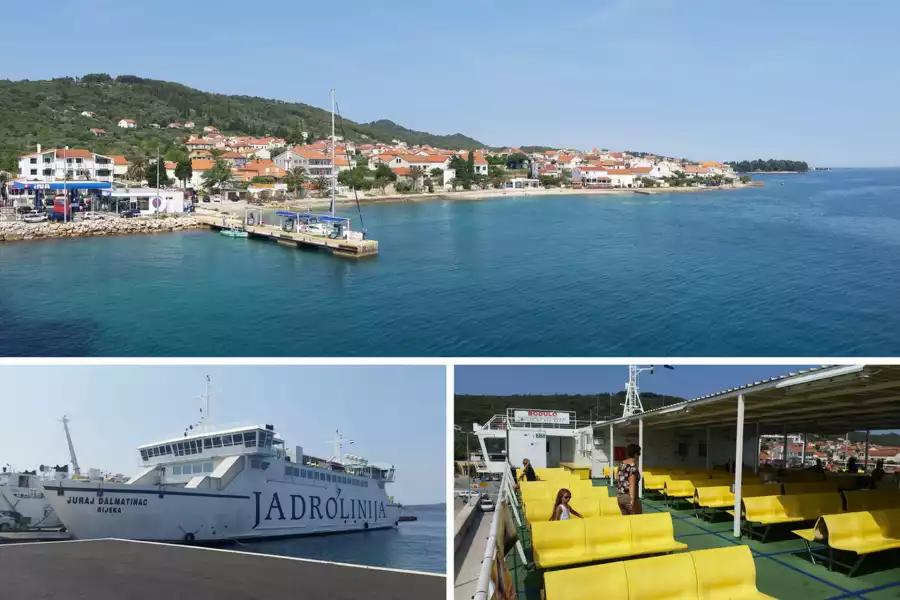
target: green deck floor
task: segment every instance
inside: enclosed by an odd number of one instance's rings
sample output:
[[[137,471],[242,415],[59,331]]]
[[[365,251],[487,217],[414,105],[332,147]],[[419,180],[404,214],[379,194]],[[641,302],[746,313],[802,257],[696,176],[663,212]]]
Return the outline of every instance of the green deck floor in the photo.
[[[900,599],[900,553],[890,552],[870,556],[857,574],[852,578],[848,577],[845,570],[838,566],[830,573],[825,566],[811,563],[803,541],[790,533],[790,527],[774,530],[765,544],[744,537],[739,541],[732,535],[733,524],[729,515],[723,513],[719,521],[711,523],[695,517],[692,509],[686,502],[670,509],[660,501],[644,498],[644,513],[663,511],[669,512],[673,515],[675,536],[678,541],[688,544],[690,550],[724,547],[739,543],[749,546],[754,555],[757,573],[757,587],[762,592],[783,600],[821,600],[856,599],[873,600]],[[514,549],[507,556],[507,562],[517,586],[519,600],[539,600],[541,596],[542,578],[541,573],[524,565]],[[522,539],[527,559],[532,560],[530,540],[525,532]]]

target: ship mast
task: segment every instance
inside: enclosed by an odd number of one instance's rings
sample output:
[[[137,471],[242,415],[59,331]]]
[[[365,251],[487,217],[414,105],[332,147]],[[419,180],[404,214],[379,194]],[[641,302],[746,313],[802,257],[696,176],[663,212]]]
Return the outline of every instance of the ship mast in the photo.
[[[210,378],[208,374],[206,377],[206,388],[205,393],[206,407],[206,411],[203,419],[204,427],[204,432],[208,433],[209,429],[211,416],[210,411]]]
[[[68,425],[69,421],[66,415],[64,415],[61,421],[64,426],[64,430],[67,440],[70,458],[73,468],[73,474],[80,477],[80,469],[75,452]]]
[[[335,150],[336,143],[335,138],[335,91],[332,87],[331,92],[332,108],[331,113],[331,142],[332,174],[330,212],[330,216],[334,218],[335,212],[336,177]]]

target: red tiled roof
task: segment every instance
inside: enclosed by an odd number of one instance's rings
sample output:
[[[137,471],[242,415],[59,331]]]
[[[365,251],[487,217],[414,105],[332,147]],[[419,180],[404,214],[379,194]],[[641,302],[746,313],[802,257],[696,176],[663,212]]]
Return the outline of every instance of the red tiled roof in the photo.
[[[108,155],[108,157],[113,159],[115,165],[119,165],[120,166],[129,164],[129,162],[124,155]]]
[[[191,162],[192,170],[197,171],[202,171],[212,169],[215,163],[215,161],[203,159],[192,159]]]

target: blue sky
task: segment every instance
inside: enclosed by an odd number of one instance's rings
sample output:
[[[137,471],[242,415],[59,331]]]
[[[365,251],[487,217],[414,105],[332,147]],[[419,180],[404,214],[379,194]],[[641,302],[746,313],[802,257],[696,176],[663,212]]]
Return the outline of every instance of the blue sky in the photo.
[[[185,426],[197,422],[207,373],[212,379],[212,412],[214,424],[273,424],[289,447],[301,445],[308,454],[331,458],[336,428],[355,443],[344,447],[344,451],[397,466],[396,482],[387,491],[404,505],[445,502],[446,476],[446,409],[445,368],[441,366],[403,367],[291,367],[135,367],[113,366],[81,367],[0,367],[0,379],[3,383],[2,412],[8,425],[0,438],[0,464],[29,470],[40,464],[65,464],[69,457],[60,417],[68,415],[77,457],[83,471],[92,468],[131,474],[141,465],[136,446],[182,435]]]
[[[457,366],[454,377],[455,392],[461,394],[509,395],[520,394],[603,394],[623,391],[628,377],[628,366],[571,366],[542,365],[538,366]],[[690,399],[767,378],[783,375],[811,367],[792,365],[766,366],[675,366],[674,370],[665,369],[657,365],[654,374],[644,373],[640,374],[639,385],[641,391],[672,395]]]
[[[702,160],[768,157],[798,159],[829,166],[900,166],[899,79],[894,75],[900,42],[894,27],[900,20],[900,3],[890,0],[867,1],[865,9],[843,2],[760,0],[750,3],[662,0],[574,0],[561,7],[533,0],[510,3],[461,0],[456,2],[328,3],[284,2],[277,5],[255,5],[235,0],[124,2],[117,0],[52,1],[7,3],[3,39],[8,48],[22,48],[27,59],[4,61],[0,78],[39,79],[92,72],[127,73],[184,83],[208,91],[264,96],[327,107],[330,88],[336,87],[343,114],[359,122],[388,118],[410,128],[440,133],[463,132],[491,145],[543,144],[583,148],[602,147],[651,151]],[[34,28],[71,40],[79,51],[40,51]]]

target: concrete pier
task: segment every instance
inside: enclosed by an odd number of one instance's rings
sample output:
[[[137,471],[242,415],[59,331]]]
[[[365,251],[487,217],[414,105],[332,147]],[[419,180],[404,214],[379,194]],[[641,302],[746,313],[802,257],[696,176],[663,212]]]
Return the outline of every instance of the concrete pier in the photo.
[[[248,233],[249,237],[267,239],[283,244],[294,246],[300,248],[304,247],[326,251],[336,256],[351,258],[362,258],[378,255],[378,240],[352,240],[336,239],[304,233],[287,231],[277,227],[268,225],[249,225],[245,226],[240,218],[232,216],[228,217],[205,215],[199,215],[194,218],[215,230],[219,230],[233,227],[240,227]]]
[[[446,596],[446,577],[438,575],[194,547],[120,540],[92,540],[71,542],[0,545],[0,561],[4,575],[1,596],[4,600],[89,598],[93,600],[158,600],[162,596],[200,600],[245,600],[249,598],[316,598],[340,600],[443,600]]]

